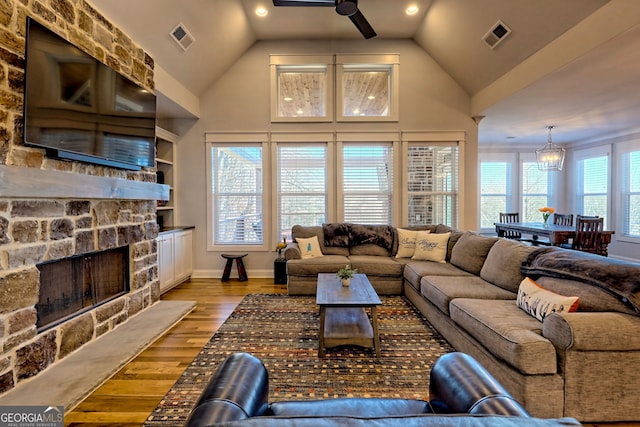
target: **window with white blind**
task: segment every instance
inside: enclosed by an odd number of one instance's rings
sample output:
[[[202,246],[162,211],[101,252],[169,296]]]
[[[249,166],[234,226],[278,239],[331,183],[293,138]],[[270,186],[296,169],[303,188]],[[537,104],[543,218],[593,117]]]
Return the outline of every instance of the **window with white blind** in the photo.
[[[327,144],[317,144],[300,146],[288,144],[280,144],[277,149],[278,167],[278,227],[280,236],[285,236],[291,241],[291,227],[296,224],[311,225],[320,225],[327,221]]]
[[[481,161],[480,166],[480,228],[494,229],[494,223],[499,221],[499,212],[515,212],[517,207],[511,207],[512,199],[512,163],[507,161]]]
[[[408,222],[409,226],[442,223],[453,227],[457,226],[458,216],[458,146],[438,146],[423,144],[410,144],[408,148],[407,162]]]
[[[620,178],[622,183],[621,190],[621,197],[622,235],[635,238],[640,238],[640,151],[632,151],[623,153],[621,158],[622,162],[621,174]]]
[[[392,144],[372,145],[357,143],[355,144],[345,144],[342,151],[343,161],[342,181],[343,203],[343,221],[348,222],[370,224],[393,224],[393,149]]]
[[[521,161],[521,170],[522,178],[521,183],[522,211],[520,217],[521,221],[540,222],[541,218],[540,208],[550,206],[551,193],[549,179],[549,172],[538,169],[537,161]]]
[[[609,200],[609,155],[608,151],[604,152],[602,146],[594,150],[585,150],[576,154],[577,159],[577,193],[576,191],[578,213],[582,215],[605,217],[605,224],[607,224]]]
[[[211,196],[210,200],[212,217],[211,221],[213,245],[262,245],[264,239],[263,232],[264,228],[263,207],[263,147],[259,144],[245,144],[241,146],[212,144],[210,148],[209,158],[211,178]]]

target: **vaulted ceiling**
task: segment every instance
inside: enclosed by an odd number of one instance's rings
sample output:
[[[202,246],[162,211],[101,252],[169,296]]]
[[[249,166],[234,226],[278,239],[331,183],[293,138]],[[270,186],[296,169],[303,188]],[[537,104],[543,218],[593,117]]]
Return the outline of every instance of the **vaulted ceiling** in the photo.
[[[554,125],[554,143],[575,142],[640,128],[640,33],[640,2],[623,0],[359,0],[358,7],[379,35],[367,42],[375,43],[379,39],[412,39],[442,66],[472,97],[472,115],[480,117],[479,138],[481,143],[528,143],[543,144],[546,140],[546,125]],[[89,0],[97,9],[126,32],[155,58],[155,62],[193,94],[201,93],[212,84],[257,40],[341,39],[363,38],[348,18],[337,14],[331,7],[274,7],[271,0]],[[492,50],[482,38],[499,20],[512,31]],[[181,22],[196,41],[184,52],[168,34]],[[418,13],[408,16],[404,10],[410,5],[418,5]],[[256,16],[257,7],[264,7],[268,13],[265,17]]]

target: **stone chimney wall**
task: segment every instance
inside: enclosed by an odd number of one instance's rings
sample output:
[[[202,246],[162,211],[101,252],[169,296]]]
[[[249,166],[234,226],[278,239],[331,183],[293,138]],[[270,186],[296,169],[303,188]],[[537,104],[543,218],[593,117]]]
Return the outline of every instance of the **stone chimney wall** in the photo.
[[[158,232],[155,200],[112,200],[100,196],[78,199],[52,199],[26,193],[19,198],[9,197],[0,191],[0,394],[12,389],[22,380],[34,376],[75,350],[114,328],[159,300],[159,288],[156,239]],[[153,59],[84,0],[0,0],[0,167],[47,170],[69,172],[74,186],[83,187],[83,175],[154,183],[156,179],[155,169],[147,169],[137,172],[47,158],[43,150],[22,145],[22,115],[26,16],[32,17],[103,62],[153,91]],[[41,262],[129,244],[130,252],[130,290],[128,294],[44,332],[37,333],[35,305],[38,301],[39,271],[35,266]]]

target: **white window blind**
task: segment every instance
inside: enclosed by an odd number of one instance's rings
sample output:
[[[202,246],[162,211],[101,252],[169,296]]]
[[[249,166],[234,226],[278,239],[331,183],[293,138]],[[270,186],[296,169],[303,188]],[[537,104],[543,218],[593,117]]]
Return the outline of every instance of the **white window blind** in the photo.
[[[393,166],[393,152],[391,144],[379,145],[351,144],[345,144],[343,148],[343,215],[344,221],[349,222],[369,224],[392,224],[393,216],[392,212]]]
[[[622,174],[621,178],[622,186],[622,234],[625,236],[640,238],[640,151],[628,152],[622,155]]]
[[[454,146],[433,146],[416,144],[408,146],[408,156],[407,160],[408,176],[407,188],[409,201],[408,210],[408,225],[417,225],[441,223],[456,227],[458,219],[458,148]]]
[[[480,179],[480,209],[481,213],[480,224],[480,228],[493,228],[495,222],[499,222],[499,213],[513,211],[508,207],[511,196],[511,185],[510,187],[512,166],[510,162],[498,162],[487,161],[481,162],[480,169],[481,178]]]
[[[278,146],[278,196],[279,228],[280,236],[285,236],[291,241],[291,229],[293,225],[320,225],[327,220],[327,145],[316,145],[294,146],[287,144]]]
[[[606,217],[608,216],[608,192],[609,172],[608,168],[609,160],[608,155],[586,158],[578,160],[578,166],[580,183],[577,195],[580,214],[584,215]]]
[[[541,214],[539,208],[550,206],[549,172],[538,169],[537,162],[530,162],[524,161],[521,163],[522,173],[522,212],[520,216],[521,221],[528,221],[537,222],[541,221]]]
[[[214,215],[213,221],[214,229],[214,245],[234,244],[252,245],[263,244],[263,217],[262,204],[263,182],[263,155],[261,146],[220,146],[214,145],[211,150],[212,182],[212,207]]]

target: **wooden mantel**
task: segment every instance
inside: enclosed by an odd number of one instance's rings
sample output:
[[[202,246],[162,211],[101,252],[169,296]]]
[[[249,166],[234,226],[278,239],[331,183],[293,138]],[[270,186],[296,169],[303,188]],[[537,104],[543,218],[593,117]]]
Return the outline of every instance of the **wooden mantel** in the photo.
[[[42,198],[65,199],[105,199],[128,200],[169,200],[169,185],[137,181],[118,178],[84,175],[75,173],[31,168],[0,165],[0,198],[24,198],[35,199]]]

